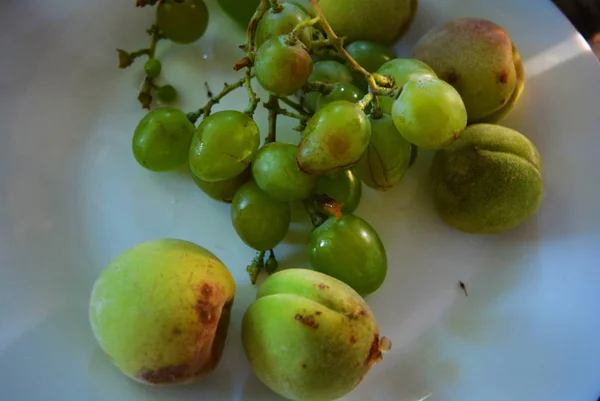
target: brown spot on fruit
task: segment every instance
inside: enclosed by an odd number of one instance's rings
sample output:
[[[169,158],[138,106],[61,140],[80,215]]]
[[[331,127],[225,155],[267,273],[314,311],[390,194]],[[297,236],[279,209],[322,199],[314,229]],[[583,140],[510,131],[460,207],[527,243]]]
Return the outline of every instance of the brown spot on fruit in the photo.
[[[329,288],[328,286],[323,283],[319,283],[318,286],[319,289],[322,290]]]
[[[318,316],[322,314],[322,312],[318,311],[317,311],[314,313]]]
[[[205,283],[204,283],[201,288],[201,291],[205,298],[210,298],[213,292],[213,290],[212,288],[209,284]]]
[[[365,361],[368,366],[371,366],[379,362],[382,358],[382,353],[380,349],[379,334],[375,332],[374,338],[372,342],[371,347],[367,356],[366,361]]]
[[[364,317],[368,315],[367,311],[363,309],[361,309],[358,314],[359,316]]]
[[[305,369],[307,369],[307,365],[306,364],[302,364],[302,368]]]
[[[497,74],[497,82],[499,83],[506,84],[508,81],[508,72],[504,70]]]
[[[210,325],[215,323],[218,315],[218,308],[211,304],[211,303],[204,300],[197,300],[195,307],[196,313],[199,319],[203,324]]]
[[[157,369],[142,369],[138,376],[143,381],[153,384],[169,384],[185,382],[193,376],[192,372],[187,364],[182,364],[184,365],[168,366]]]
[[[329,151],[334,158],[344,160],[349,148],[349,143],[347,138],[334,132],[333,132],[326,136],[326,145]]]
[[[458,81],[459,77],[457,73],[453,70],[449,70],[449,71],[442,75],[441,78],[448,83],[452,85]]]
[[[357,340],[356,337],[352,336],[350,338],[350,343],[352,344],[356,344]]]
[[[182,331],[180,327],[177,326],[173,328],[172,333],[173,335],[178,336],[182,334]]]
[[[312,316],[305,316],[298,314],[295,315],[295,320],[296,320],[307,326],[311,328],[316,329],[320,326],[319,325],[315,320],[316,319]]]

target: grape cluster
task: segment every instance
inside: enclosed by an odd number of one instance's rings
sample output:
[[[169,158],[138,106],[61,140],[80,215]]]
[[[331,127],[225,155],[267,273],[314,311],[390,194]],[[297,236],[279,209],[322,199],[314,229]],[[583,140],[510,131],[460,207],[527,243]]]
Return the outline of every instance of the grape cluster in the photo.
[[[362,185],[385,192],[399,183],[415,160],[418,147],[435,150],[443,149],[455,141],[467,125],[467,112],[461,96],[453,86],[439,78],[429,66],[415,59],[397,58],[391,50],[377,43],[360,41],[346,45],[334,32],[315,0],[310,0],[314,13],[292,2],[261,0],[249,24],[243,57],[233,69],[246,71],[236,83],[227,85],[202,108],[187,114],[175,108],[159,108],[152,111],[138,124],[133,141],[133,152],[139,164],[152,171],[166,171],[188,163],[197,186],[215,200],[231,203],[231,221],[239,237],[258,254],[248,269],[254,282],[263,267],[270,273],[278,269],[273,250],[285,237],[291,221],[290,202],[303,202],[314,226],[308,246],[312,268],[344,281],[364,296],[375,292],[385,280],[387,269],[386,251],[377,233],[369,223],[354,214],[362,196]],[[165,1],[157,5],[157,34],[180,43],[190,43],[202,36],[207,24],[207,14],[202,0]],[[271,95],[262,105],[269,111],[269,131],[263,144],[253,115],[260,102],[252,87],[253,78]],[[277,142],[277,115],[286,115],[297,119],[302,133],[297,145]],[[245,86],[249,96],[247,109],[211,112],[212,106],[229,93]],[[151,81],[160,74],[160,63],[150,55],[145,71]]]

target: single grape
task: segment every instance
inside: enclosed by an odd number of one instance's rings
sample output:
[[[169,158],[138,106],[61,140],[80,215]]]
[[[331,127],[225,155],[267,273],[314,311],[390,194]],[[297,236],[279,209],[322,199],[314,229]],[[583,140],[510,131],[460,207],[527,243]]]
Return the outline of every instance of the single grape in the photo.
[[[230,179],[224,181],[208,182],[202,180],[192,174],[192,178],[199,188],[206,194],[213,199],[226,203],[231,203],[236,192],[240,187],[251,179],[251,169],[249,166],[240,174]]]
[[[356,164],[368,146],[371,134],[371,129],[369,121],[364,112],[355,104],[345,101],[339,101],[328,104],[318,111],[309,121],[302,135],[298,149],[297,160],[300,169],[309,174],[325,174],[344,169]]]
[[[260,0],[218,0],[219,4],[227,14],[237,22],[244,30],[247,29],[249,22],[260,2]],[[288,0],[284,3],[291,3],[299,7],[307,14],[314,17],[314,12],[308,0]]]
[[[257,186],[255,182],[251,181],[239,188],[234,197],[231,207],[231,217],[234,228],[241,239],[249,246],[259,251],[264,251],[275,248],[285,236],[289,228],[291,217],[291,211],[289,203],[276,200],[264,192]]]
[[[389,48],[374,42],[364,41],[358,41],[352,43],[346,47],[346,50],[356,62],[369,72],[373,73],[377,71],[382,65],[396,57],[395,53]],[[368,91],[368,83],[362,74],[352,71],[353,78],[355,86],[364,92]]]
[[[343,204],[342,213],[347,214],[354,212],[359,205],[362,195],[362,184],[352,169],[348,169],[325,175],[320,176],[316,186],[315,194],[326,195]]]
[[[348,83],[332,83],[333,88],[331,92],[325,95],[320,96],[317,101],[317,110],[319,110],[328,104],[337,101],[344,100],[353,103],[360,101],[365,94],[353,85]]]
[[[308,15],[300,8],[294,4],[288,3],[281,3],[282,7],[280,11],[276,12],[273,8],[269,9],[261,19],[258,24],[255,35],[255,40],[256,46],[260,47],[266,40],[282,35],[286,35],[292,32],[297,25],[307,19]],[[298,37],[306,46],[310,46],[312,35],[312,27],[307,27],[301,31]]]
[[[152,58],[149,58],[145,64],[144,69],[147,76],[151,78],[155,78],[159,76],[162,70],[162,66],[160,61],[156,59]]]
[[[382,117],[377,119],[370,117],[372,132],[371,138],[368,149],[363,155],[359,163],[355,166],[355,170],[359,178],[368,186],[377,190],[388,190],[401,181],[409,167],[409,163],[411,158],[411,144],[399,133],[394,124],[392,117],[384,114]]]
[[[410,142],[420,147],[431,149],[440,149],[447,146],[459,137],[460,133],[465,129],[467,121],[467,113],[463,101],[458,93],[452,86],[441,80],[428,78],[426,79],[412,80],[407,83],[399,97],[394,103],[392,113],[395,125],[400,133]]]
[[[289,96],[297,92],[307,81],[312,71],[313,64],[312,59],[305,47],[300,41],[291,39],[286,35],[281,35],[270,39],[263,43],[256,53],[255,60],[255,67],[256,77],[258,81],[265,90],[280,96]]]
[[[332,216],[323,224],[311,232],[309,243],[310,263],[315,270],[343,281],[363,296],[369,295],[377,290],[383,283],[387,274],[387,258],[384,246],[376,231],[364,220],[352,214],[347,214],[338,219]]]
[[[418,60],[409,58],[395,58],[383,64],[376,70],[380,75],[389,76],[394,79],[394,86],[401,87],[410,80],[414,80],[426,78],[437,78],[435,72],[428,66],[424,63]]]
[[[135,159],[144,167],[153,171],[166,171],[171,170],[187,162],[189,149],[195,127],[188,119],[184,112],[175,108],[160,108],[150,112],[141,120],[136,129],[133,137],[132,148]]]
[[[228,180],[240,174],[253,160],[260,143],[260,137],[259,130],[254,120],[243,113],[238,111],[229,110],[215,113],[204,119],[195,131],[189,151],[189,160],[192,173],[203,181],[212,182]]]
[[[209,20],[209,14],[208,9],[203,0],[165,0],[160,2],[157,8],[157,24],[162,34],[168,39],[174,42],[182,44],[190,44],[200,39],[205,32],[207,28]]]
[[[348,42],[352,42],[360,40],[365,40],[390,46],[394,44],[410,27],[416,14],[418,4],[418,0],[319,0],[319,5],[324,15],[338,36],[347,38]]]
[[[353,79],[351,72],[345,65],[339,62],[331,60],[326,60],[324,61],[318,61],[314,63],[313,70],[308,80],[310,82],[341,83],[352,83]],[[321,97],[321,93],[317,92],[310,92],[305,95],[305,99],[304,103],[308,110],[312,112],[316,111],[319,97]]]
[[[299,169],[296,160],[297,146],[288,143],[276,142],[266,145],[258,151],[252,165],[252,170],[253,176],[258,186],[269,195],[278,200],[287,202],[304,200],[310,196],[315,188],[317,180],[317,177],[306,174]]]
[[[177,91],[173,86],[169,85],[166,85],[159,87],[157,94],[159,100],[165,103],[169,103],[174,101],[177,97],[178,96]]]
[[[217,0],[222,9],[232,18],[245,30],[247,29],[249,22],[257,8],[261,0],[246,0],[242,1],[238,0]]]
[[[403,87],[409,80],[413,80],[425,78],[437,78],[435,72],[428,66],[424,63],[418,60],[409,58],[397,58],[387,62],[380,67],[376,72],[382,75],[392,77],[394,80],[394,85],[397,87]],[[382,110],[385,114],[391,115],[393,104],[396,99],[386,96],[380,96],[379,99]]]

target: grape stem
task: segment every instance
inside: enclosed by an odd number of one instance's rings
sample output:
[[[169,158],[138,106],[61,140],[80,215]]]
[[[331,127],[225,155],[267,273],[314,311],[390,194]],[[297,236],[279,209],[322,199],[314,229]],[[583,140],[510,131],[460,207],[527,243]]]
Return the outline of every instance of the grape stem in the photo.
[[[318,3],[318,0],[309,0],[317,16],[320,17],[320,23],[328,38],[328,39],[340,54],[346,59],[352,70],[353,70],[363,75],[371,88],[376,90],[381,89],[380,85],[384,87],[389,87],[393,86],[393,79],[384,76],[376,73],[371,74],[358,63],[353,58],[344,48],[344,39],[337,36],[333,29],[325,17]]]
[[[251,81],[253,74],[251,67],[247,67],[245,73],[245,79],[244,81],[246,85],[249,99],[249,103],[245,112],[249,117],[253,117],[255,111],[260,101],[260,99],[255,92],[252,87]]]
[[[327,215],[319,211],[315,205],[316,201],[312,198],[309,198],[305,200],[304,199],[303,203],[305,207],[306,211],[310,218],[314,229],[322,225],[327,219]]]
[[[292,108],[298,112],[303,118],[308,119],[311,117],[310,115],[304,108],[300,103],[295,102],[289,98],[283,97],[278,98],[284,103]]]
[[[381,108],[380,103],[378,96],[374,96],[372,100],[372,109],[370,115],[371,119],[378,119],[382,118],[384,114]]]
[[[151,43],[149,48],[140,50],[131,54],[135,54],[139,53],[147,55],[149,59],[155,58],[156,48],[159,41],[163,38],[158,27],[155,22],[147,31],[150,36],[151,34]],[[138,99],[144,109],[150,109],[152,99],[151,90],[155,87],[154,82],[154,78],[146,76],[142,85],[142,87],[138,95]]]
[[[261,0],[261,1],[249,23],[247,33],[245,45],[241,46],[246,51],[244,59],[238,61],[234,67],[236,71],[242,68],[246,68],[245,77],[246,77],[245,82],[248,93],[249,102],[245,112],[248,116],[252,117],[260,101],[260,100],[253,88],[251,83],[252,71],[254,60],[255,44],[255,40],[254,38],[258,23],[270,7],[270,0]]]
[[[252,284],[255,285],[261,272],[264,267],[264,262],[266,251],[259,251],[256,255],[250,265],[248,265],[246,269],[249,274]]]
[[[270,0],[270,6],[276,14],[282,11],[283,10],[283,6],[281,4],[279,0]]]
[[[307,118],[304,116],[298,113],[292,112],[283,108],[279,108],[278,114],[281,115],[300,120],[301,121],[306,121]]]
[[[216,95],[213,95],[205,105],[197,110],[193,112],[188,113],[187,116],[190,121],[195,124],[200,117],[208,117],[212,111],[212,107],[219,103],[222,99],[230,93],[239,88],[243,86],[246,82],[246,78],[245,76],[232,84],[225,83],[222,91]],[[251,73],[251,78],[254,78],[254,73]]]
[[[356,104],[360,109],[364,111],[373,100],[374,99],[374,95],[371,93],[366,94],[361,100],[356,103]]]
[[[265,144],[276,142],[277,121],[277,117],[280,111],[279,102],[278,97],[271,94],[267,103],[264,104],[264,106],[268,111],[268,121],[269,123],[268,134],[265,140]]]
[[[331,84],[319,81],[315,81],[311,82],[307,82],[304,86],[304,90],[307,92],[319,92],[325,95],[329,94],[333,89],[333,85]]]
[[[295,26],[290,35],[293,38],[298,38],[298,36],[302,30],[308,27],[312,27],[320,21],[320,17],[314,17],[316,18],[311,18],[307,19]]]

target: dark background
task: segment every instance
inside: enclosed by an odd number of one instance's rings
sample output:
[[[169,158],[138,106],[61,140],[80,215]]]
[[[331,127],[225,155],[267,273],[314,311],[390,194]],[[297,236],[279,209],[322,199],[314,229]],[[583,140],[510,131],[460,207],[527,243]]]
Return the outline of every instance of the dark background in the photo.
[[[571,22],[590,43],[595,54],[600,60],[600,0],[553,0],[555,4],[559,7]]]

